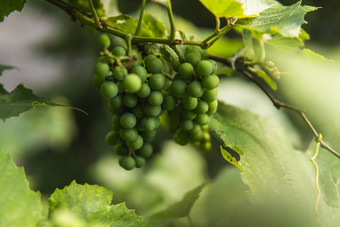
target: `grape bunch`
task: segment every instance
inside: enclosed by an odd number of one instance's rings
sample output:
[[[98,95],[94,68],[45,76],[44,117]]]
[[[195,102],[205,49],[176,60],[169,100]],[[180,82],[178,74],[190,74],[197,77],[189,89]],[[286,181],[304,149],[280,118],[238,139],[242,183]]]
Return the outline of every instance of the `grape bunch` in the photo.
[[[102,96],[108,99],[109,108],[112,113],[112,130],[106,134],[106,142],[114,147],[115,152],[120,156],[119,164],[126,170],[143,167],[145,163],[145,159],[151,156],[153,152],[152,142],[161,123],[160,118],[162,114],[162,121],[173,135],[176,142],[182,145],[192,142],[207,150],[210,148],[210,137],[207,124],[211,115],[217,111],[216,88],[219,82],[218,77],[214,74],[216,70],[216,63],[211,60],[202,60],[200,49],[190,48],[186,53],[184,62],[177,64],[175,76],[171,76],[163,72],[163,64],[162,59],[153,54],[146,55],[145,58],[128,56],[127,51],[124,47],[118,46],[109,51],[110,43],[109,36],[101,35],[99,41],[100,46],[103,51],[94,66],[93,84],[100,92]]]

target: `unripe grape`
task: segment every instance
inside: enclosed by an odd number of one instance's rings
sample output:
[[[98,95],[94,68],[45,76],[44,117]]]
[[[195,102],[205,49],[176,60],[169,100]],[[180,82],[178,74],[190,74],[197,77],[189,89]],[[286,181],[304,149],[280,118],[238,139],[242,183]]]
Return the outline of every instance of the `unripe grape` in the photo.
[[[212,102],[217,99],[217,89],[215,88],[210,90],[205,90],[203,96],[202,95],[203,100],[209,103]]]
[[[110,99],[110,107],[111,111],[115,112],[116,111],[120,109],[122,107],[123,103],[123,99],[122,95],[119,95],[115,96],[116,97]]]
[[[135,74],[128,74],[124,80],[123,83],[124,87],[126,92],[131,93],[135,93],[141,88],[142,84],[142,82],[139,76]]]
[[[143,144],[143,139],[139,134],[136,139],[133,141],[128,141],[127,144],[129,148],[133,150],[137,150],[141,148]]]
[[[149,143],[144,143],[142,147],[138,150],[138,155],[142,157],[147,158],[151,156],[153,151],[153,148],[151,144]]]
[[[92,83],[93,85],[96,89],[100,89],[100,85],[101,86],[104,81],[105,83],[105,78],[95,75],[92,79]]]
[[[118,56],[126,56],[127,52],[125,48],[123,47],[118,46],[118,47],[113,48],[112,53],[113,55]]]
[[[124,96],[123,100],[124,106],[125,106],[129,108],[132,108],[137,105],[138,99],[136,95],[135,94],[127,93]]]
[[[183,121],[182,121],[181,125],[181,129],[185,130],[183,131],[188,131],[192,129],[194,125],[193,121],[191,120],[185,120]]]
[[[134,158],[130,157],[124,157],[122,158],[121,158],[119,162],[120,166],[127,170],[133,170],[131,169],[135,168],[136,163]]]
[[[100,90],[101,93],[104,97],[109,98],[114,98],[118,93],[118,88],[116,84],[110,81],[106,81],[101,85]]]
[[[203,113],[204,114],[198,114],[196,118],[194,119],[195,123],[200,124],[198,125],[203,125],[207,124],[209,120],[209,116],[207,114]]]
[[[183,146],[187,144],[188,144],[189,140],[188,141],[188,137],[185,131],[180,130],[180,132],[179,130],[176,134],[175,132],[174,138],[175,142]]]
[[[126,147],[119,143],[119,145],[118,143],[115,147],[115,150],[116,154],[121,155],[128,155],[128,149]]]
[[[164,100],[162,104],[162,107],[167,110],[171,111],[172,110],[176,107],[176,101],[174,97],[170,95],[166,95],[164,98]]]
[[[165,85],[166,80],[164,75],[160,73],[156,74],[154,74],[149,78],[149,82],[150,86],[153,90],[161,90]]]
[[[201,54],[199,52],[193,51],[188,52],[185,56],[185,61],[189,63],[194,66],[197,66],[201,60]]]
[[[118,129],[120,126],[120,117],[118,115],[114,114],[112,117],[112,128],[114,129]]]
[[[171,87],[171,94],[178,98],[184,98],[186,94],[187,85],[185,81],[181,80],[176,80],[172,82]]]
[[[98,76],[102,78],[103,78],[107,75],[109,71],[109,67],[108,64],[107,64],[100,62],[96,62],[94,66],[94,73]]]
[[[131,69],[131,73],[136,74],[140,77],[142,82],[144,82],[147,78],[147,72],[145,68],[141,66],[136,66]]]
[[[207,112],[209,108],[209,107],[208,103],[202,100],[201,100],[197,102],[199,103],[198,104],[195,110],[197,113],[202,114]]]
[[[104,34],[102,34],[99,38],[99,44],[100,48],[105,49],[107,49],[110,45],[110,40],[108,36]]]
[[[162,110],[162,108],[159,104],[159,106],[152,106],[148,104],[147,104],[144,109],[144,114],[145,112],[146,116],[151,117],[156,117],[160,115]]]
[[[209,90],[213,89],[217,87],[219,83],[219,79],[218,76],[214,75],[209,75],[211,76],[206,76],[204,79],[203,77],[202,84],[204,88]]]
[[[179,74],[182,78],[186,79],[190,78],[191,74],[192,76],[194,72],[194,70],[193,66],[189,63],[185,62],[187,63],[184,63],[179,66],[179,71],[178,69]]]
[[[211,62],[209,63],[211,63],[213,67],[213,71],[212,74],[216,73],[218,69],[217,63],[213,60],[211,59],[207,60]]]
[[[163,64],[161,60],[156,57],[153,55],[148,55],[144,60],[147,71],[153,74],[161,73],[162,72]],[[150,56],[154,56],[155,57],[148,57]]]
[[[118,66],[116,66],[114,70],[112,72],[113,77],[117,79],[118,80],[123,80],[128,73],[126,68]]]
[[[208,105],[209,107],[207,113],[211,115],[212,114],[216,112],[217,110],[218,105],[218,101],[217,100],[213,100],[215,101],[209,103]]]
[[[197,134],[201,134],[203,135],[202,129],[200,125],[194,124],[193,128],[189,131],[190,136],[193,136]]]
[[[192,97],[188,96],[185,96],[182,102],[183,104],[184,109],[189,110],[194,110],[197,106],[198,102],[197,98]]]
[[[142,132],[142,136],[144,140],[144,141],[149,142],[153,141],[154,137],[155,138],[157,131],[158,130],[155,130],[151,131],[144,131]]]
[[[135,129],[122,129],[124,128],[120,129],[119,133],[121,138],[126,141],[129,142],[129,141],[133,141],[137,138],[138,134],[137,130]]]
[[[211,150],[212,147],[210,142],[205,141],[201,141],[200,143],[200,147],[203,151],[207,151]]]
[[[143,117],[145,118],[142,118],[141,122],[141,126],[143,130],[147,131],[151,131],[156,129],[157,123],[156,118],[150,117],[152,118]]]
[[[119,135],[117,131],[115,130],[113,130],[108,133],[107,134],[105,139],[107,144],[114,146],[115,145],[119,142]]]
[[[182,114],[183,118],[188,120],[192,120],[196,118],[197,114],[195,111],[189,110],[183,110]]]
[[[200,82],[198,81],[194,81],[190,83],[187,88],[187,92],[190,96],[195,97],[197,98],[202,96],[204,92],[204,90]]]
[[[203,60],[202,62],[201,60],[197,66],[197,71],[201,76],[205,77],[211,75],[213,71],[213,66],[210,61],[206,60]]]
[[[120,125],[124,128],[131,129],[129,128],[134,128],[136,124],[136,118],[133,114],[129,113],[127,113],[123,114],[120,118]]]
[[[137,93],[138,96],[142,98],[145,98],[149,96],[151,92],[150,86],[146,83],[143,83],[141,88]]]
[[[135,166],[136,168],[140,168],[144,166],[145,164],[145,159],[142,157],[136,156],[135,158],[136,164]]]
[[[163,102],[163,94],[161,92],[157,91],[152,91],[148,97],[148,101],[150,105],[154,106],[158,106],[162,104]]]

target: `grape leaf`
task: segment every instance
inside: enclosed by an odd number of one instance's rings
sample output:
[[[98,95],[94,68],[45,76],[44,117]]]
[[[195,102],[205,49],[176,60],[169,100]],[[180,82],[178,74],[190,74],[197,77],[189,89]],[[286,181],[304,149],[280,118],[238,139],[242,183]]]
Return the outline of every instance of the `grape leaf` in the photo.
[[[186,193],[183,199],[180,201],[170,206],[164,210],[158,212],[154,214],[150,217],[150,220],[164,219],[168,219],[179,218],[189,216],[191,210],[196,201],[199,197],[199,195],[206,184],[203,184]]]
[[[135,33],[137,27],[138,21],[137,19],[130,17],[132,16],[122,14],[122,15],[111,17],[103,18],[103,21],[108,24],[120,30],[128,33],[133,34]],[[151,37],[155,36],[152,30],[144,23],[142,23],[141,31],[141,35],[144,36]]]
[[[146,12],[145,11],[143,18],[143,23],[152,31],[154,36],[157,37],[165,37],[166,35],[166,28],[164,24],[159,20],[150,14]]]
[[[24,5],[26,2],[26,0],[1,0],[0,3],[0,22],[2,22],[6,16],[8,16],[11,12],[16,11],[21,11],[24,6]]]
[[[0,226],[35,226],[41,221],[42,217],[42,207],[40,199],[40,193],[31,191],[27,182],[23,168],[16,167],[12,160],[10,159],[9,155],[4,153],[5,152],[0,151],[0,221]]]
[[[3,71],[13,69],[18,69],[18,68],[14,66],[4,65],[0,65],[0,77],[2,75]]]
[[[118,4],[118,0],[100,0],[103,6],[103,8],[105,12],[105,16],[109,17],[114,16],[116,16],[122,13],[119,11]]]
[[[303,43],[300,39],[296,38],[292,38],[284,37],[278,34],[276,34],[265,40],[265,43],[268,47],[272,47],[276,49],[277,50],[284,52],[298,52],[303,45]]]
[[[306,6],[301,6],[301,1],[300,1],[290,6],[274,5],[260,13],[258,17],[253,18],[249,18],[239,19],[236,23],[237,27],[241,27],[261,33],[278,33],[285,37],[299,37],[301,27],[305,22],[304,17],[306,13],[313,11],[317,9],[316,7]]]
[[[69,3],[84,11],[92,13],[90,7],[89,1],[87,0],[66,0],[66,2],[70,2]],[[101,1],[102,0],[93,0],[93,4],[99,17],[101,17],[105,16],[105,12],[104,7]]]
[[[150,225],[140,217],[136,215],[134,211],[127,209],[124,203],[113,205],[111,204],[113,193],[109,190],[96,185],[80,185],[73,181],[70,185],[61,190],[60,189],[56,189],[49,199],[49,215],[53,216],[59,212],[57,211],[66,211],[76,216],[81,220],[85,220],[89,224],[103,224],[113,226],[146,227]]]

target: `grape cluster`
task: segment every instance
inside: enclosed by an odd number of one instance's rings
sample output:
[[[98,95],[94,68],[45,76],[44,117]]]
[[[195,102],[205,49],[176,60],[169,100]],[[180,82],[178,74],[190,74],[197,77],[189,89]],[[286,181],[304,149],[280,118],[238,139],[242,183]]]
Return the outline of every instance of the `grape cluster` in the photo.
[[[205,150],[209,150],[211,146],[210,141],[210,136],[208,130],[208,123],[211,115],[216,112],[218,103],[217,100],[217,87],[219,83],[219,78],[214,74],[216,71],[216,63],[212,60],[202,60],[200,52],[194,49],[189,49],[185,56],[185,60],[178,68],[178,72],[173,81],[167,96],[165,97],[164,108],[168,110],[168,121],[169,129],[174,135],[175,141],[179,144],[184,145],[190,142],[198,145]]]
[[[217,111],[217,89],[219,78],[215,75],[216,69],[216,63],[211,60],[202,60],[201,49],[188,48],[183,62],[176,65],[177,74],[173,77],[163,72],[163,63],[161,59],[151,53],[140,60],[127,55],[127,51],[123,46],[118,46],[109,51],[110,41],[107,35],[102,35],[99,40],[100,47],[104,50],[94,66],[94,73],[93,84],[108,101],[112,115],[112,130],[106,135],[106,142],[114,147],[116,153],[121,156],[119,164],[127,170],[144,166],[146,158],[150,157],[153,152],[152,142],[160,125],[160,116],[164,113],[162,121],[173,135],[176,142],[182,145],[191,142],[206,150],[210,149],[210,136],[208,130],[208,123],[211,115]]]
[[[163,87],[167,84],[167,79],[162,73],[163,65],[162,61],[154,55],[149,55],[144,58],[144,67],[141,61],[133,61],[133,63],[124,65],[122,63],[118,64],[112,57],[122,57],[127,55],[125,47],[116,47],[111,50],[112,58],[105,56],[99,57],[94,67],[95,76],[93,80],[94,86],[98,88],[103,96],[109,100],[110,110],[113,114],[112,119],[112,130],[106,135],[106,142],[115,147],[115,152],[122,157],[119,162],[121,166],[127,170],[143,167],[145,163],[145,159],[152,155],[153,149],[151,142],[153,140],[160,125],[160,120],[159,116],[163,113],[162,105],[164,98],[162,91]],[[102,48],[107,50],[110,45],[110,40],[105,36],[101,36],[100,43]]]

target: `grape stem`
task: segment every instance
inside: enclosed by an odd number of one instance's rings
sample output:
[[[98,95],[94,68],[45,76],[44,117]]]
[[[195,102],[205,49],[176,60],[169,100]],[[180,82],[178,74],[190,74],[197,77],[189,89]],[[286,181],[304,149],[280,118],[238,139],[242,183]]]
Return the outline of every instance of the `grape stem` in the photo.
[[[140,14],[139,18],[138,23],[135,34],[137,36],[140,34],[142,22],[143,20],[144,11],[146,2],[146,0],[143,0],[141,7]]]
[[[251,73],[241,68],[239,64],[235,64],[235,67],[233,67],[236,70],[252,81],[254,83],[264,92],[271,101],[273,104],[277,109],[284,108],[291,110],[298,113],[302,118],[309,128],[314,135],[314,137],[319,140],[317,141],[320,143],[321,147],[327,150],[337,157],[340,158],[340,154],[337,152],[326,143],[324,142],[322,138],[320,138],[320,135],[314,127],[311,122],[306,115],[303,110],[287,104],[277,99],[269,92],[267,88],[257,81]],[[222,63],[230,67],[232,67],[232,64],[228,59],[222,58],[215,56],[209,55],[209,58]]]
[[[100,30],[101,26],[99,20],[100,22],[100,20],[97,13],[92,0],[89,0],[90,7],[94,18],[95,23],[98,29],[99,28]]]

